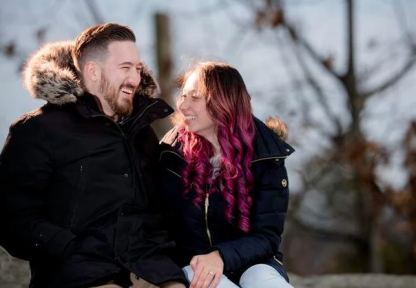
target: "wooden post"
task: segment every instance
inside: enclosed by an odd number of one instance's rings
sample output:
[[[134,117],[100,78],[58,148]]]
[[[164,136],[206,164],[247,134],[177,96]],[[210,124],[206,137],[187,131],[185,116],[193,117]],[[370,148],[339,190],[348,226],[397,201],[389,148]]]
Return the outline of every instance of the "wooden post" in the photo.
[[[157,68],[158,78],[161,90],[160,98],[166,101],[170,106],[175,107],[174,98],[174,83],[172,74],[173,64],[171,53],[171,47],[169,25],[169,19],[168,15],[156,13],[155,18],[156,46]],[[153,126],[158,137],[161,138],[168,130],[172,128],[172,125],[170,121],[170,116],[164,119],[156,121]]]

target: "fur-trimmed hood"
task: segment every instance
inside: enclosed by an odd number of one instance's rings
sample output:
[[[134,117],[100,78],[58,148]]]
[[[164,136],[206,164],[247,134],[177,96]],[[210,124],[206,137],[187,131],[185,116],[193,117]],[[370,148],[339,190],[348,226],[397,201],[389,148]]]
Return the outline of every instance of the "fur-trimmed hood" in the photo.
[[[29,58],[25,65],[23,72],[24,85],[28,90],[32,97],[45,100],[50,103],[60,105],[76,102],[78,98],[85,93],[81,85],[79,75],[74,65],[73,59],[71,54],[74,41],[65,41],[63,42],[55,42],[46,44],[33,54]],[[152,97],[161,92],[151,70],[144,64],[141,77],[141,82],[136,92],[136,96],[139,95],[146,97]]]

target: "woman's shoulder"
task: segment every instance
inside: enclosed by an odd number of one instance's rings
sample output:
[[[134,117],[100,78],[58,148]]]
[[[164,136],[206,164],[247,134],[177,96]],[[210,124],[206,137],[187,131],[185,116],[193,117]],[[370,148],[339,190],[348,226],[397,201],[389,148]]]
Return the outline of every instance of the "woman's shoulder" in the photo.
[[[263,122],[257,118],[253,116],[256,131],[255,136],[253,142],[253,146],[255,154],[253,158],[253,162],[262,160],[280,158],[285,158],[292,154],[295,150],[295,149],[279,137],[280,133],[276,133],[275,131],[271,129]]]

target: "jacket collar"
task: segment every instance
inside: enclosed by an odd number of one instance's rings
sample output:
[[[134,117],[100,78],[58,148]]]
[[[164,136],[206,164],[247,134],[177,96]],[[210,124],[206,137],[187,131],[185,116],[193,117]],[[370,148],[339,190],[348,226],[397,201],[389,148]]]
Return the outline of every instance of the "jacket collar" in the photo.
[[[256,162],[262,160],[281,158],[286,158],[295,151],[294,148],[282,140],[269,128],[261,121],[257,118],[253,116],[256,131],[253,143],[255,154],[253,158],[252,162]],[[172,147],[174,151],[179,151],[180,147],[180,144],[178,140],[178,136],[177,127],[174,127],[162,138],[161,143],[164,143]]]
[[[279,138],[276,134],[261,121],[257,118],[253,116],[256,132],[253,143],[254,147],[255,154],[253,158],[253,161],[265,160],[269,158],[286,158],[295,151],[291,146],[284,141]]]
[[[131,115],[127,118],[122,120],[119,124],[125,125],[129,125],[133,122],[138,118],[142,118],[145,119],[145,124],[149,124],[158,119],[164,118],[169,115],[174,111],[164,100],[156,98],[149,98],[141,96],[136,95],[133,101],[133,111]],[[105,117],[105,114],[101,110],[98,104],[98,101],[95,96],[87,92],[85,92],[83,96],[79,98],[75,105],[76,109],[80,115],[86,118],[91,118],[101,116]]]

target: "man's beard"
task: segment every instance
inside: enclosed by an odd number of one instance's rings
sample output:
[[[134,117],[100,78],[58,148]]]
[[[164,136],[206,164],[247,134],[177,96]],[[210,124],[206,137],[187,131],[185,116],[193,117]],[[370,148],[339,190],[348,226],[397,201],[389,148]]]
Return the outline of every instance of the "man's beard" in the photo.
[[[109,82],[103,73],[102,76],[100,83],[100,90],[103,94],[104,99],[105,99],[112,110],[114,111],[115,115],[121,118],[130,116],[133,110],[133,107],[132,100],[126,98],[122,100],[120,104],[118,100],[119,98],[119,93],[120,89],[118,90],[114,88],[111,87]]]

